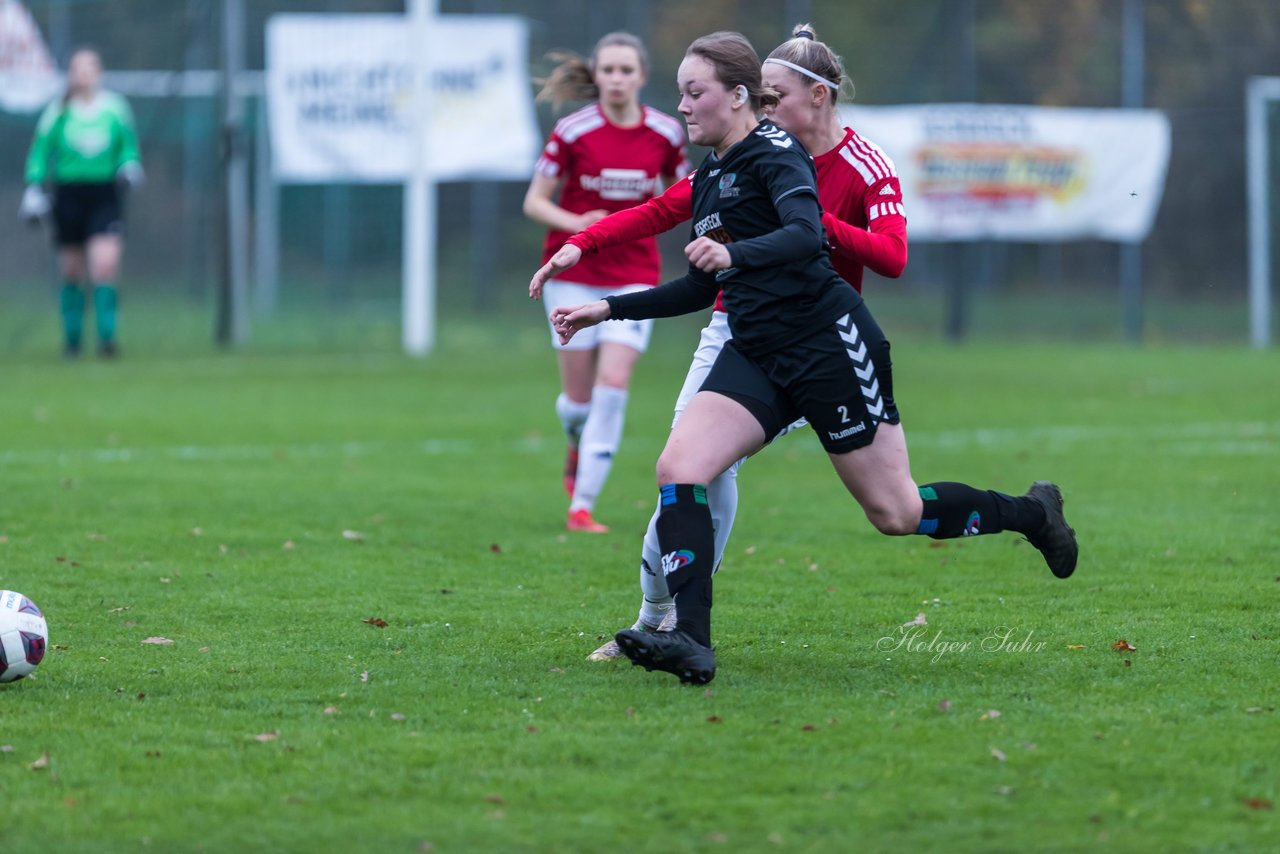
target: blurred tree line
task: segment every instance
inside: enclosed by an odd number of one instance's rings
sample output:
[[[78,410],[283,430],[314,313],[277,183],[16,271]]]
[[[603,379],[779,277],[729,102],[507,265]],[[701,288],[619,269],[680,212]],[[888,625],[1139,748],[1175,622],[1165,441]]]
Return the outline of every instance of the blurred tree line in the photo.
[[[700,0],[438,0],[442,14],[518,14],[530,22],[530,58],[535,76],[547,71],[546,51],[562,47],[586,53],[598,37],[613,28],[634,31],[650,44],[654,68],[644,98],[658,108],[675,112],[674,71],[690,39],[715,29],[736,29],[747,35],[763,55],[788,36],[793,23],[811,20],[822,38],[842,53],[862,104],[899,104],[957,100],[1073,107],[1114,107],[1121,103],[1123,0]],[[1250,75],[1280,75],[1280,3],[1275,0],[1144,0],[1145,43],[1144,105],[1167,112],[1173,127],[1172,161],[1164,201],[1144,253],[1148,292],[1195,294],[1210,286],[1236,297],[1243,295],[1247,261],[1244,144],[1244,85]],[[88,42],[101,48],[109,69],[215,68],[218,63],[222,0],[26,0],[61,64],[74,46]],[[478,279],[527,271],[541,233],[519,215],[523,186],[492,189],[487,200],[468,188],[445,188],[443,229],[457,228],[457,243],[466,243],[469,210],[480,203],[499,214],[510,258],[472,257],[483,268]],[[271,15],[284,12],[402,13],[406,0],[244,0],[247,16],[246,48],[249,68],[262,68],[264,23]],[[1105,287],[1114,287],[1114,246],[1066,247],[1068,273],[1085,280],[1101,269]],[[398,207],[392,203],[380,228],[394,244]],[[546,133],[554,117],[542,107],[539,122]],[[398,249],[388,243],[390,263],[398,263]]]

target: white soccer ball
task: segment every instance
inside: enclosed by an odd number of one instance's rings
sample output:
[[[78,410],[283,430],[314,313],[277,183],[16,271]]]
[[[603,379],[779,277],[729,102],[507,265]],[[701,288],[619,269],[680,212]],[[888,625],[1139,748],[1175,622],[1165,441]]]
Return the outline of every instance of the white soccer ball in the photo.
[[[32,673],[43,658],[46,650],[48,635],[46,620],[36,604],[16,591],[0,590],[0,683],[16,681]]]

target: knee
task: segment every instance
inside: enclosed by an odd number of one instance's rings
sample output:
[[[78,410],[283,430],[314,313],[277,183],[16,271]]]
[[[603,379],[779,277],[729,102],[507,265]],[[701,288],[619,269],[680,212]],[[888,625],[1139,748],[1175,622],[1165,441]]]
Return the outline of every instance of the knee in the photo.
[[[656,478],[659,486],[670,483],[687,483],[696,482],[696,476],[690,467],[681,459],[679,455],[668,450],[664,450],[658,459],[656,466]]]
[[[866,506],[864,510],[867,518],[880,533],[892,536],[902,536],[916,534],[919,524],[919,514],[914,512],[912,508],[888,504],[882,504],[874,506]]]

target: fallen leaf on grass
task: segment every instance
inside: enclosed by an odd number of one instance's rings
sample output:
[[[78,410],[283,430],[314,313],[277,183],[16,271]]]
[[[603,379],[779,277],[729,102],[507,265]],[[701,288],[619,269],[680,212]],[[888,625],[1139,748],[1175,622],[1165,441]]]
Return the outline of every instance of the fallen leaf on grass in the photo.
[[[706,722],[715,724],[723,721],[719,716],[715,715],[707,716]]]
[[[1250,707],[1245,710],[1248,714],[1253,714],[1265,712],[1271,712],[1275,711],[1275,707]]]
[[[253,739],[263,743],[275,740],[278,738],[278,731],[270,731],[256,734]]]
[[[0,753],[8,753],[13,752],[14,749],[12,745],[4,744],[6,745],[0,745]]]
[[[529,725],[526,727],[526,731],[531,734],[535,734],[539,732],[538,728],[533,725]]]
[[[1273,809],[1273,803],[1269,800],[1261,798],[1252,797],[1243,799],[1242,803],[1250,809],[1257,810],[1264,810],[1269,811]]]
[[[483,801],[497,805],[505,805],[505,799],[500,794],[492,793],[484,796]]]
[[[1133,646],[1125,639],[1120,639],[1113,643],[1111,649],[1120,652],[1130,652],[1137,651],[1137,648]]]
[[[195,527],[189,530],[192,536],[199,537],[203,535],[203,529],[199,527]]]
[[[937,704],[937,708],[939,711],[946,712],[952,708],[952,704],[949,700],[944,698]]]
[[[902,627],[924,626],[927,625],[927,621],[925,613],[921,612],[911,621],[904,623]]]
[[[369,680],[369,671],[363,671],[360,675],[360,681],[363,683],[367,683]]]
[[[362,620],[362,622],[378,628],[384,628],[388,626],[387,622],[381,618],[377,617],[372,617],[367,619]]]
[[[50,756],[48,752],[44,752],[38,759],[28,765],[29,770],[39,770],[47,768],[50,763]]]
[[[108,613],[117,613],[124,612],[130,610],[133,606],[123,606],[112,609],[110,609]]]
[[[104,535],[100,533],[96,532],[90,532],[86,535],[88,540],[95,541],[106,541],[108,538]]]
[[[1086,648],[1086,645],[1082,644],[1067,644],[1065,648],[1072,650],[1082,650]]]
[[[296,548],[296,544],[291,540],[287,540],[283,543],[282,548],[284,550],[292,550]]]
[[[635,709],[632,707],[627,707],[625,710],[625,715],[628,717],[633,717],[635,714]]]
[[[991,709],[980,716],[980,720],[983,721],[1000,718],[1002,714],[999,710]]]
[[[162,645],[175,643],[173,640],[159,636],[155,636],[153,637],[149,637],[139,642],[142,644]]]
[[[811,724],[806,724],[801,727],[801,731],[809,732],[816,731],[817,727]]]
[[[992,747],[991,750],[991,754],[997,761],[1002,762],[1007,762],[1007,756],[1000,750],[998,748]]]
[[[396,721],[402,721],[406,720],[406,715],[397,712],[390,715],[390,719]]]
[[[492,543],[489,547],[490,551],[495,554],[501,554],[502,550],[501,546],[497,543]]]
[[[363,533],[353,530],[342,530],[342,538],[358,542],[362,542],[366,537]]]
[[[338,708],[334,706],[329,706],[324,709],[324,714],[329,715],[334,715],[340,713]]]

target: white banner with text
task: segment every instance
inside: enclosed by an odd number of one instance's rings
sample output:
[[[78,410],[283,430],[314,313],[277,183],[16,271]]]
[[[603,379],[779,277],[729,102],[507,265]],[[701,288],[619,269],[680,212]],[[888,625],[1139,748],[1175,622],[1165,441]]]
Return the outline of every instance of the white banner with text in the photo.
[[[402,15],[333,15],[289,14],[273,16],[267,24],[266,55],[268,106],[274,172],[279,181],[297,183],[400,183],[412,173],[416,67],[424,56],[432,84],[426,160],[431,179],[438,181],[470,179],[528,179],[540,147],[527,64],[527,28],[524,20],[510,16],[439,16],[432,21],[426,45],[414,45],[408,20]]]

